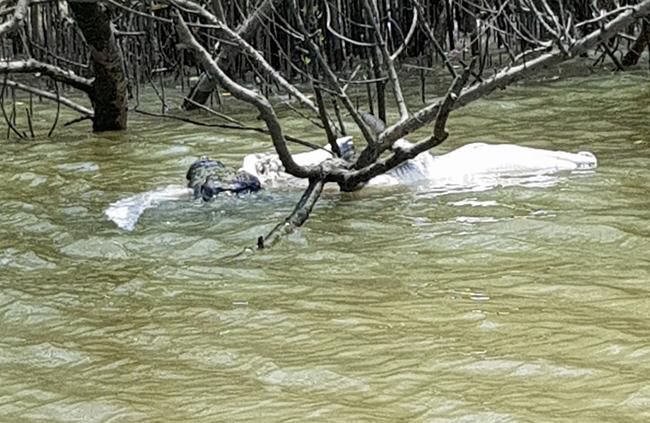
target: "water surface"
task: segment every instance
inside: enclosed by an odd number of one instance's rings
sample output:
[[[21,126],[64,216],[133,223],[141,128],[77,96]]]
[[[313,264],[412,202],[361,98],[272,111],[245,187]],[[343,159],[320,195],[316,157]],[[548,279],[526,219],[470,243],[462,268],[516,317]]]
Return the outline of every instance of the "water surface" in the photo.
[[[327,191],[306,226],[274,248],[242,259],[230,259],[289,213],[300,191],[264,192],[245,199],[227,198],[207,205],[189,202],[168,203],[145,213],[133,232],[121,231],[101,214],[112,201],[164,185],[182,183],[188,165],[206,152],[234,166],[249,152],[270,150],[270,142],[264,136],[234,133],[132,115],[129,132],[91,135],[87,123],[57,130],[55,138],[2,142],[0,209],[0,421],[57,422],[371,421],[464,422],[506,422],[647,421],[650,417],[650,191],[650,93],[646,75],[627,74],[532,82],[500,92],[455,113],[449,123],[450,139],[439,150],[444,152],[476,139],[571,151],[591,150],[600,158],[597,172],[584,175],[559,175],[551,184],[506,186],[481,192],[442,193],[421,188],[365,191],[348,195]],[[290,133],[321,143],[319,134],[301,121],[284,119]],[[46,134],[55,111],[37,103],[37,133]]]

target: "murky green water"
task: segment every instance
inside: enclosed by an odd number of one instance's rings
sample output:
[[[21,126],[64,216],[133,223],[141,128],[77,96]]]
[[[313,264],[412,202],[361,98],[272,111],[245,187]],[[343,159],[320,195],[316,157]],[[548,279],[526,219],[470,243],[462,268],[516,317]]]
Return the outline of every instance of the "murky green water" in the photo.
[[[441,152],[476,139],[574,151],[589,149],[599,157],[600,167],[594,175],[562,176],[553,186],[542,188],[515,186],[486,191],[435,195],[425,189],[374,190],[347,196],[328,191],[305,228],[274,248],[242,260],[228,259],[269,229],[291,209],[300,192],[269,192],[245,199],[225,199],[214,204],[170,203],[146,212],[132,233],[121,231],[101,215],[109,202],[165,184],[182,183],[187,165],[204,152],[237,166],[244,153],[270,149],[268,139],[134,116],[125,134],[92,135],[85,124],[59,131],[53,140],[1,142],[0,243],[0,422],[130,422],[301,421],[536,422],[647,421],[650,417],[650,232],[650,90],[646,75],[610,75],[530,84],[499,93],[457,113],[449,124],[452,137]],[[37,131],[45,134],[54,111],[45,109],[38,114]],[[291,132],[316,141],[319,135],[294,122]]]

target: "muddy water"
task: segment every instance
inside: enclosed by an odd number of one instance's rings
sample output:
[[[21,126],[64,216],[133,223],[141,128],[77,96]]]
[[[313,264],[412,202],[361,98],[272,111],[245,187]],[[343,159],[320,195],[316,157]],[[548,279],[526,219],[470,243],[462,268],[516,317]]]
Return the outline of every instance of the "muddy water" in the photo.
[[[85,124],[59,130],[56,138],[2,143],[0,210],[0,421],[65,422],[366,421],[493,422],[647,421],[650,417],[650,159],[650,92],[645,75],[609,75],[530,83],[494,95],[460,111],[450,121],[451,138],[439,151],[446,151],[477,139],[572,151],[591,150],[600,158],[600,168],[593,174],[561,176],[541,184],[514,184],[484,191],[440,193],[426,188],[377,190],[347,195],[327,191],[306,227],[271,250],[239,260],[229,258],[277,223],[292,207],[300,193],[293,191],[266,192],[244,199],[225,198],[210,205],[173,201],[145,213],[132,233],[120,230],[101,215],[109,202],[167,184],[182,183],[186,167],[205,152],[235,166],[247,152],[271,149],[267,138],[133,116],[129,132],[93,136]],[[46,134],[55,112],[46,105],[37,105],[37,133]],[[296,120],[284,119],[289,131],[316,142],[320,135]]]

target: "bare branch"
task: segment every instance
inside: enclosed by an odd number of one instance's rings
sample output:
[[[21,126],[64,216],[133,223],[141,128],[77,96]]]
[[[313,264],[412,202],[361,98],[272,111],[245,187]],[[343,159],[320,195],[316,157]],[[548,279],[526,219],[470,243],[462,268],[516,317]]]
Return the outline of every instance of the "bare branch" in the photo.
[[[418,19],[418,9],[414,7],[413,12],[413,17],[411,25],[409,30],[403,42],[400,46],[391,56],[391,60],[395,60],[404,50],[407,46],[415,33],[417,27]]]
[[[575,24],[576,28],[578,28],[592,24],[600,22],[609,18],[614,15],[618,15],[622,12],[629,10],[632,6],[623,6],[611,11],[604,13],[600,14],[594,18]]]
[[[59,90],[58,84],[57,84],[55,80],[54,82],[56,97],[57,108],[56,112],[55,119],[48,133],[48,137],[52,137],[51,136],[55,129],[57,125],[59,119],[60,113],[60,108],[61,104]]]
[[[252,61],[258,66],[281,87],[287,92],[295,97],[305,106],[313,112],[320,116],[329,138],[329,134],[335,134],[340,133],[325,111],[316,105],[305,95],[293,85],[286,80],[277,70],[270,65],[262,55],[239,35],[239,33],[232,30],[223,22],[219,20],[205,9],[191,1],[183,0],[170,0],[175,4],[180,5],[199,14],[203,17],[222,30],[228,38],[240,47],[245,53],[249,55]],[[338,146],[334,140],[332,147],[334,152],[338,152]]]
[[[25,19],[29,5],[32,0],[18,0],[13,15],[6,21],[0,24],[0,37],[4,37],[6,33],[12,32]]]
[[[2,87],[0,91],[0,109],[8,127],[7,132],[7,139],[9,139],[10,134],[10,130],[14,132],[21,140],[24,136],[20,133],[12,122],[12,120],[15,116],[14,111],[15,113],[15,100],[13,103],[13,111],[10,119],[7,115],[4,106],[4,96],[5,90],[8,85],[7,75],[5,74]]]
[[[302,19],[300,9],[296,0],[291,0],[292,11],[297,22],[298,28],[303,35],[304,41],[311,52],[319,63],[331,88],[335,90],[336,94],[341,100],[346,108],[361,131],[367,143],[370,145],[375,145],[375,136],[363,120],[355,108],[350,99],[340,85],[336,75],[328,64],[319,48],[311,38],[309,33]]]
[[[93,89],[93,80],[81,77],[77,75],[73,72],[53,65],[35,60],[31,59],[0,62],[0,74],[25,73],[40,73],[48,76],[57,81],[65,83],[86,93],[91,93]]]
[[[331,14],[329,2],[325,0],[326,14],[326,28],[331,34],[345,42],[358,46],[363,47],[374,47],[374,43],[368,43],[360,41],[354,40],[334,30],[331,26]]]
[[[249,39],[255,34],[260,22],[267,12],[271,10],[274,4],[285,0],[262,0],[258,7],[247,17],[245,21],[236,28],[236,32],[242,39]],[[188,97],[200,103],[205,102],[214,88],[214,81],[211,80],[205,72],[201,74],[198,82],[193,88]],[[233,54],[237,52],[237,49],[227,46],[218,52],[216,59],[216,63],[220,66],[226,66]],[[188,102],[183,102],[183,108],[188,110],[193,108],[192,104]]]
[[[189,102],[193,104],[197,107],[219,118],[227,121],[233,123],[242,127],[245,126],[243,123],[229,116],[219,112],[209,107],[199,103],[195,102],[189,98],[185,97],[183,100]]]
[[[323,99],[321,90],[319,85],[317,81],[313,81],[313,88],[318,107],[319,115],[321,121],[325,132],[327,137],[328,142],[336,156],[338,157],[342,156],[340,150],[336,140],[336,137],[332,130],[332,126],[330,125],[330,121]]]
[[[317,106],[308,98],[294,86],[285,79],[277,70],[272,67],[260,53],[241,37],[238,33],[234,31],[201,6],[191,1],[185,0],[171,0],[172,3],[183,7],[199,14],[223,31],[225,35],[240,47],[244,52],[250,56],[255,63],[284,89],[289,93],[294,96],[303,104],[315,113],[319,113]]]
[[[406,152],[410,157],[414,157],[421,153],[441,144],[448,136],[446,129],[446,123],[455,103],[458,98],[462,88],[466,85],[477,58],[475,57],[470,64],[465,69],[462,75],[455,78],[451,85],[438,110],[435,122],[432,136],[426,140],[413,146]]]
[[[628,51],[623,58],[621,64],[624,66],[630,66],[637,63],[643,51],[648,45],[650,42],[650,24],[648,18],[645,18],[642,23],[641,29],[639,34]]]
[[[256,107],[260,113],[261,118],[266,122],[269,131],[276,151],[287,173],[300,178],[307,178],[319,174],[319,169],[305,168],[297,164],[292,157],[287,145],[281,126],[269,101],[262,95],[252,90],[246,88],[236,83],[226,75],[211,56],[196,40],[183,20],[179,12],[175,14],[176,26],[181,39],[192,49],[207,72],[235,97]]]
[[[145,13],[124,5],[117,1],[113,0],[106,0],[109,4],[133,14],[154,20],[169,24],[173,23],[172,20]],[[95,3],[98,1],[82,1],[76,0],[72,2],[81,3]]]
[[[385,159],[380,159],[369,165],[359,170],[352,170],[337,168],[331,170],[327,175],[339,184],[343,190],[353,190],[374,177],[390,171],[401,164],[442,143],[448,135],[445,129],[446,123],[461,90],[468,80],[476,60],[476,57],[469,66],[465,68],[463,74],[455,78],[441,103],[437,114],[432,136],[424,141],[414,145],[407,143],[393,149],[393,154]]]
[[[137,109],[132,110],[136,113],[152,117],[176,120],[179,121],[199,126],[217,128],[240,131],[248,131],[266,134],[270,134],[268,129],[250,126],[234,124],[236,125],[227,124],[207,123],[187,118],[166,113],[165,114],[159,113],[155,113]],[[328,151],[331,155],[331,152],[318,145],[309,142],[289,135],[285,135],[285,139],[289,142],[304,146],[314,150],[319,150]]]
[[[400,116],[398,124],[408,119],[409,114],[407,106],[402,92],[401,87],[395,66],[387,45],[381,32],[378,21],[379,19],[379,12],[376,4],[376,0],[364,0],[364,6],[374,27],[376,37],[378,41],[380,50],[383,56],[384,61],[388,69],[389,78],[393,89],[393,93],[397,104]]]
[[[454,104],[454,108],[461,107],[491,92],[497,88],[506,86],[541,69],[552,66],[580,55],[604,41],[608,40],[633,22],[642,17],[650,14],[650,0],[645,0],[635,6],[631,6],[603,27],[574,42],[566,51],[556,48],[524,64],[505,69],[497,73],[492,77],[480,83],[467,88],[462,91]],[[440,104],[440,100],[421,109],[403,123],[393,125],[381,134],[378,141],[380,150],[385,151],[397,140],[431,122],[437,114]]]
[[[557,29],[553,29],[547,21],[547,16],[537,9],[536,4],[535,6],[535,1],[531,1],[527,3],[535,14],[539,23],[541,23],[544,28],[558,40],[561,38],[560,34]],[[550,12],[550,7],[546,4],[544,0],[542,2]],[[551,16],[554,17],[554,16],[551,11]],[[555,20],[557,19],[552,19]]]
[[[58,102],[63,105],[84,115],[88,117],[93,117],[93,111],[70,100],[64,97],[53,94],[50,92],[42,90],[19,83],[11,80],[7,80],[6,85],[10,87],[14,87],[23,91],[31,93],[44,98]]]
[[[440,57],[444,62],[445,66],[454,78],[457,76],[456,72],[448,57],[445,53],[437,39],[432,28],[430,26],[426,19],[421,19],[420,22],[423,28],[425,34],[429,40],[433,45],[436,51]],[[420,11],[424,16],[424,10],[420,4],[419,0],[413,0],[415,7],[415,9]]]
[[[303,194],[301,198],[290,215],[281,223],[276,226],[264,237],[260,236],[257,241],[257,249],[263,249],[272,246],[283,236],[288,234],[304,224],[308,218],[315,204],[318,200],[322,192],[324,185],[323,179],[311,179],[308,187]]]

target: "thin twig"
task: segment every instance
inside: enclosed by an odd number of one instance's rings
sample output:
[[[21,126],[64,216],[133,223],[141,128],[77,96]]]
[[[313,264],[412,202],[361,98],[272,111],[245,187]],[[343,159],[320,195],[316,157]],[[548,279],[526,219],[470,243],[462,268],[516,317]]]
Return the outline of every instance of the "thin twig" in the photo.
[[[7,139],[9,138],[10,130],[14,132],[20,140],[24,137],[22,135],[13,124],[11,119],[7,116],[4,106],[4,95],[6,87],[9,86],[11,81],[7,81],[7,76],[5,73],[2,88],[0,91],[0,108],[2,111],[3,116],[8,125],[7,135]]]
[[[184,97],[182,101],[186,101],[203,110],[215,116],[243,127],[245,124],[229,116],[219,112],[209,107],[199,103],[195,101],[188,97]]]
[[[27,119],[28,127],[28,128],[30,132],[31,138],[35,138],[34,130],[33,129],[32,118],[29,107],[25,107]]]
[[[57,108],[56,112],[55,119],[48,133],[48,139],[52,134],[55,129],[59,119],[60,111],[60,104],[61,104],[58,84],[54,80],[54,85],[57,98],[56,105],[57,103]]]
[[[234,125],[210,123],[203,122],[179,116],[167,114],[155,113],[137,109],[134,109],[133,112],[143,115],[153,117],[170,119],[205,127],[209,127],[233,130],[250,131],[269,135],[269,130],[267,129],[257,127]],[[289,135],[284,135],[287,141],[307,147],[315,150],[324,149],[320,146],[312,143]]]

